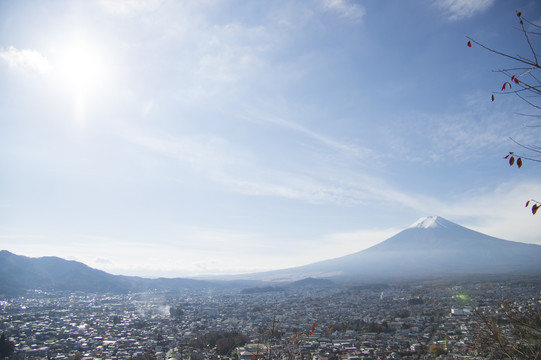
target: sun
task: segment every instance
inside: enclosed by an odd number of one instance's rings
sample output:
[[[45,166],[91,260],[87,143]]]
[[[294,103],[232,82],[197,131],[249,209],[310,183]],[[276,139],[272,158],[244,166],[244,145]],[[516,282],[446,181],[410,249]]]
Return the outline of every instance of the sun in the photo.
[[[87,91],[93,90],[102,80],[105,71],[103,63],[102,55],[98,53],[96,49],[93,49],[84,43],[78,43],[71,48],[67,49],[62,57],[59,70],[63,80],[78,90]]]
[[[107,52],[96,42],[81,36],[74,36],[74,37],[58,46],[56,50],[56,60],[54,66],[55,78],[58,83],[64,90],[72,102],[75,113],[75,117],[78,122],[82,123],[88,112],[91,103],[95,102],[108,86],[108,82],[110,70],[110,62],[108,59]]]

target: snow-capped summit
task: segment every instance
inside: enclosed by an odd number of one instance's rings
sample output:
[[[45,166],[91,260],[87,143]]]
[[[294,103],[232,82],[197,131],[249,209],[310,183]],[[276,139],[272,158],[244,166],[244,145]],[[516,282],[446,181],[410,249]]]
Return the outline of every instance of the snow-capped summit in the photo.
[[[498,239],[469,229],[438,216],[428,216],[420,219],[408,228],[385,240],[371,247],[352,254],[299,267],[267,273],[268,279],[282,279],[289,276],[320,277],[366,281],[366,282],[427,279],[442,277],[467,276],[501,275],[522,274],[541,276],[541,246]]]
[[[424,229],[433,228],[440,226],[446,227],[445,223],[448,222],[448,221],[438,216],[427,216],[429,217],[424,217],[419,219],[407,228],[420,228]]]

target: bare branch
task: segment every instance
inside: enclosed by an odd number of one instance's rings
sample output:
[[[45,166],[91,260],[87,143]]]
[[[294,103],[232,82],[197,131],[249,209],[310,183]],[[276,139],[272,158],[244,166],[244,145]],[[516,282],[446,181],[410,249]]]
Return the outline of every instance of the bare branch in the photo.
[[[540,118],[541,120],[541,115],[539,114],[533,114],[519,113],[515,113],[515,114],[526,117],[531,117]],[[541,125],[525,125],[525,127],[541,127]]]
[[[528,45],[530,54],[534,60],[520,54],[514,56],[487,46],[469,37],[468,45],[470,48],[473,42],[488,51],[495,54],[514,61],[518,66],[494,71],[503,74],[510,79],[503,83],[501,91],[492,93],[491,101],[495,100],[494,94],[503,94],[508,95],[513,94],[520,98],[525,103],[534,109],[541,112],[541,77],[536,74],[536,70],[541,69],[537,52],[531,37],[535,35],[541,35],[541,32],[535,32],[526,28],[525,24],[536,29],[541,29],[541,25],[535,24],[522,17],[522,13],[518,11],[516,13],[519,19],[520,27],[515,29],[522,33]],[[511,138],[512,141],[521,148],[525,150],[525,154],[517,154],[510,152],[504,159],[508,159],[510,167],[516,164],[519,168],[523,166],[523,160],[537,162],[541,162],[541,146],[529,145],[525,145],[518,142]],[[526,203],[527,208],[532,201],[531,211],[534,215],[541,208],[541,204],[532,200]],[[521,115],[541,119],[541,114],[518,114]],[[540,124],[526,126],[530,128],[541,128],[541,122]],[[517,349],[517,354],[525,355],[520,353],[520,349]],[[497,334],[493,333],[494,338]],[[537,331],[541,334],[541,330]]]
[[[525,18],[522,17],[522,20],[530,25],[535,27],[541,29],[541,26],[537,24],[533,23]],[[537,33],[529,31],[530,34],[536,34],[541,35],[541,33]]]
[[[525,60],[522,59],[496,50],[484,45],[473,39],[469,37],[467,37],[469,40],[487,50],[494,53],[504,57],[510,58],[511,59],[531,66],[539,68],[540,66],[537,64],[533,62]]]
[[[541,106],[536,105],[531,102],[524,97],[517,91],[516,93],[515,91],[515,94],[528,104],[533,107],[541,110]]]
[[[533,56],[535,60],[535,63],[538,67],[538,62],[537,55],[531,43],[528,33],[525,28],[524,25],[524,21],[522,20],[522,16],[519,16],[520,22],[521,27],[524,35],[529,46]]]

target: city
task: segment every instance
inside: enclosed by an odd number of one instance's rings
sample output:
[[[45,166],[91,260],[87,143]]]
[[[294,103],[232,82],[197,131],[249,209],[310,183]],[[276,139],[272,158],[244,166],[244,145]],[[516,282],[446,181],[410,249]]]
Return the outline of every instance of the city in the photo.
[[[492,349],[483,342],[488,333],[484,322],[487,318],[503,314],[501,305],[506,299],[515,309],[538,308],[541,300],[541,282],[536,280],[480,281],[442,281],[420,283],[356,286],[273,286],[247,289],[197,290],[119,294],[91,294],[87,293],[30,291],[24,296],[1,299],[0,306],[0,330],[15,347],[9,359],[175,359],[179,360],[234,359],[242,360],[267,359],[355,360],[364,359],[480,359],[489,358]],[[499,321],[501,333],[511,337],[510,322]]]

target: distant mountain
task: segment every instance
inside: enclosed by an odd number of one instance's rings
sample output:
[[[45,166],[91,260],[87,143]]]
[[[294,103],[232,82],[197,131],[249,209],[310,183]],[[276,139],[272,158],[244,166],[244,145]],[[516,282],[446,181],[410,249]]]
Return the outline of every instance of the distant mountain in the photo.
[[[333,281],[326,279],[318,279],[310,277],[307,278],[295,281],[291,284],[291,286],[298,287],[324,287],[335,286],[335,284]]]
[[[262,280],[287,281],[312,277],[367,283],[391,281],[431,279],[442,277],[525,275],[541,275],[541,246],[498,239],[463,227],[438,216],[433,216],[420,219],[408,228],[388,239],[368,249],[342,257],[293,268],[256,274],[252,274],[249,278]]]
[[[282,287],[270,286],[265,286],[263,287],[256,287],[246,288],[241,291],[241,294],[256,294],[269,293],[284,292],[286,288]]]
[[[299,288],[323,288],[336,287],[337,285],[333,281],[326,279],[318,279],[309,277],[307,278],[288,283],[276,284],[275,282],[273,286],[262,286],[246,288],[241,291],[242,294],[255,294],[268,293],[285,292],[292,289]]]
[[[422,280],[455,277],[514,276],[541,276],[541,246],[498,239],[463,227],[437,216],[421,218],[411,226],[392,237],[368,249],[345,256],[299,267],[227,278],[235,281],[199,280],[176,278],[147,279],[139,277],[113,275],[87,266],[79,262],[53,257],[32,258],[13,254],[6,250],[0,251],[0,294],[18,294],[28,290],[62,290],[92,292],[134,292],[152,290],[178,291],[182,289],[207,289],[228,287],[249,288],[255,293],[261,292],[282,291],[280,287],[272,287],[270,282],[280,282],[294,287],[303,286],[322,287],[345,282],[359,284],[384,284],[390,281]]]
[[[47,257],[33,258],[13,254],[3,249],[0,253],[0,293],[9,295],[22,293],[27,290],[62,290],[92,292],[116,292],[143,291],[156,289],[163,290],[178,290],[186,288],[209,288],[217,285],[204,281],[178,278],[170,279],[161,278],[157,279],[146,279],[141,277],[113,275],[100,270],[94,269],[80,262],[66,260],[56,257]]]

